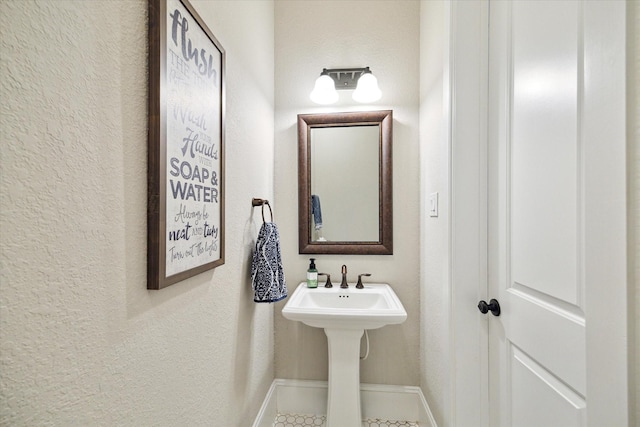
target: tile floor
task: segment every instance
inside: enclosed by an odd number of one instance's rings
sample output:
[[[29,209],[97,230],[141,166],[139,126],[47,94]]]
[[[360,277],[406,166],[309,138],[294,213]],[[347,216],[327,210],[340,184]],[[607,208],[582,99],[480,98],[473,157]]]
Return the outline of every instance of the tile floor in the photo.
[[[327,416],[321,415],[288,414],[277,414],[273,427],[324,427]],[[418,422],[384,420],[376,419],[367,419],[363,421],[363,427],[419,427]]]

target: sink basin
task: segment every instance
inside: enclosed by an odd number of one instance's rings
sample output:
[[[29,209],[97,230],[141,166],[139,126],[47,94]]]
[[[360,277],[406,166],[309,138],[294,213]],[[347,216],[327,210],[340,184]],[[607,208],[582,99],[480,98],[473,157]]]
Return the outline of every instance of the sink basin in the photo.
[[[365,284],[363,289],[357,289],[353,283],[346,289],[341,289],[338,284],[331,288],[307,288],[306,283],[302,282],[297,288],[282,311],[283,316],[290,320],[299,321],[313,327],[324,328],[355,329],[375,329],[391,324],[399,324],[406,320],[407,314],[402,304],[393,290],[388,284]]]
[[[386,325],[403,323],[408,315],[396,294],[388,284],[365,284],[363,289],[357,289],[353,283],[345,290],[336,285],[332,288],[321,287],[309,289],[303,281],[292,294],[282,311],[284,317],[290,320],[299,321],[313,327],[323,328],[328,339],[329,367],[326,427],[361,427],[361,409],[359,367],[360,340],[365,330],[380,328]]]

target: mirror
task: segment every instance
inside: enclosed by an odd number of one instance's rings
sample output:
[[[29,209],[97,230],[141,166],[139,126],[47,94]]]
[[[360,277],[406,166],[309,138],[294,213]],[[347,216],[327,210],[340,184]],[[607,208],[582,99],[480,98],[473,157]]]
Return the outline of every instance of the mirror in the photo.
[[[298,121],[299,254],[392,254],[392,110],[377,111],[313,114],[299,114]]]

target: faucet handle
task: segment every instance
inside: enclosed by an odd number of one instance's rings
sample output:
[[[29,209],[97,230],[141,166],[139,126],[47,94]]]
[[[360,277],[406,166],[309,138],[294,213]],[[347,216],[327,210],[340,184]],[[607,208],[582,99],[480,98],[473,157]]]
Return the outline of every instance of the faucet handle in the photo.
[[[332,288],[333,286],[330,279],[330,274],[324,273],[318,273],[318,276],[326,276],[327,278],[326,282],[324,286],[326,288]]]
[[[357,289],[363,289],[364,287],[364,286],[361,279],[362,276],[368,277],[372,275],[369,273],[364,273],[359,275],[358,276],[358,280],[356,286]]]

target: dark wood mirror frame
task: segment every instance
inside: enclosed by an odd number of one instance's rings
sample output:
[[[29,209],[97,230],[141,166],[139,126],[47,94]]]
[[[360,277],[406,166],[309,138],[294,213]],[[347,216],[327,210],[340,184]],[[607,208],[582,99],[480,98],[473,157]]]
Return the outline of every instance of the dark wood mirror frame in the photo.
[[[369,255],[389,255],[393,253],[392,158],[392,110],[376,111],[311,114],[298,114],[298,178],[299,254],[346,254]],[[311,128],[361,126],[364,125],[380,125],[379,151],[380,155],[379,170],[379,241],[354,242],[350,241],[330,241],[324,242],[312,241],[310,218],[311,178],[310,136]]]

